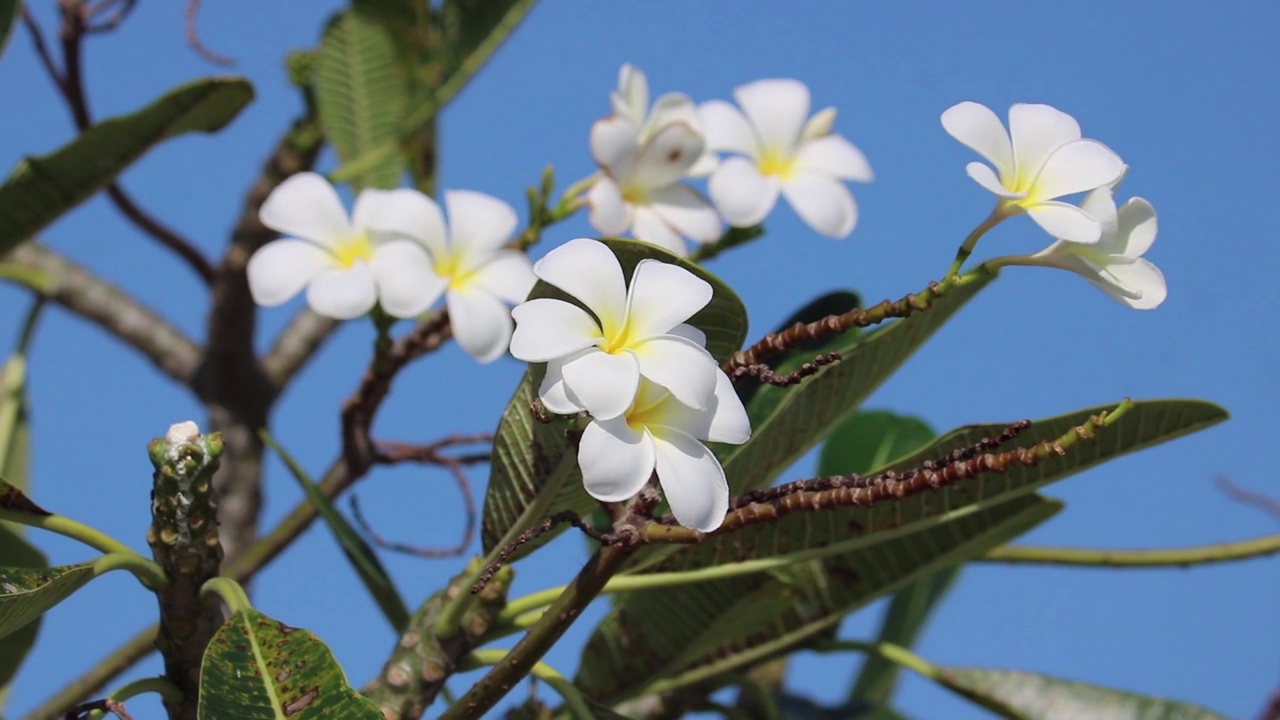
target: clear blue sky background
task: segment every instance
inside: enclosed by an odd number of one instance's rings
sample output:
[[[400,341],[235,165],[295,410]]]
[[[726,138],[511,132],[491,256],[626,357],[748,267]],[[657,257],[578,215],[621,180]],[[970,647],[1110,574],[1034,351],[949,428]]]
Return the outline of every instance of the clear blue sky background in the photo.
[[[871,301],[910,293],[942,273],[959,241],[990,209],[991,197],[963,175],[972,154],[941,131],[938,114],[958,100],[977,100],[1003,113],[1013,101],[1050,103],[1078,117],[1086,133],[1113,147],[1131,167],[1121,194],[1146,196],[1159,212],[1160,236],[1149,256],[1169,278],[1170,299],[1154,313],[1130,312],[1068,273],[1015,268],[981,296],[867,404],[921,415],[940,430],[971,422],[1035,418],[1120,399],[1189,396],[1218,401],[1235,415],[1231,423],[1108,465],[1050,488],[1069,508],[1027,540],[1094,547],[1160,547],[1241,539],[1276,531],[1275,519],[1226,499],[1211,483],[1217,475],[1280,496],[1272,456],[1280,300],[1275,189],[1280,156],[1275,3],[1054,2],[894,3],[844,2],[593,3],[546,0],[442,117],[441,187],[482,190],[523,208],[523,190],[551,162],[566,183],[592,172],[586,132],[603,114],[621,62],[645,69],[655,93],[680,89],[698,100],[729,97],[734,86],[763,77],[796,77],[810,84],[817,107],[838,106],[837,128],[866,152],[878,176],[875,184],[854,187],[863,219],[845,242],[817,237],[783,206],[767,220],[768,237],[710,265],[746,299],[757,335],[821,291],[851,286]],[[1018,668],[1193,700],[1232,716],[1253,716],[1280,681],[1279,561],[1272,559],[1204,569],[1126,572],[975,566],[937,615],[918,651],[937,663]],[[35,498],[143,549],[150,479],[144,444],[174,421],[203,417],[199,406],[125,347],[57,308],[41,327],[34,350]],[[336,1],[282,3],[208,2],[200,13],[201,34],[211,48],[236,58],[259,98],[224,134],[169,142],[124,176],[124,186],[213,255],[223,247],[245,189],[274,140],[300,107],[281,66],[283,50],[313,46]],[[317,526],[252,585],[259,609],[323,637],[357,685],[375,673],[394,640],[323,528]],[[192,335],[202,336],[208,298],[190,273],[95,199],[42,234],[47,243],[134,292]],[[481,369],[453,346],[403,374],[376,427],[379,436],[413,441],[491,429],[522,369],[511,358]],[[108,575],[51,612],[8,709],[17,716],[155,617],[154,602],[128,578]],[[143,3],[120,32],[92,40],[87,52],[89,95],[97,117],[133,110],[174,85],[215,71],[182,41],[182,3]],[[369,350],[370,328],[351,322],[289,391],[273,417],[278,437],[318,474],[337,451],[338,404],[354,387]],[[408,469],[377,472],[357,487],[365,508],[385,534],[428,546],[454,543],[461,524],[456,493],[443,473]],[[21,154],[51,150],[72,136],[71,121],[19,31],[0,63],[0,166],[10,167]],[[792,686],[825,702],[844,699],[857,658],[803,656],[794,666]],[[900,709],[918,718],[985,718],[985,714],[910,677],[899,689]],[[565,580],[585,550],[568,535],[520,570],[517,593]],[[422,598],[464,562],[387,558],[407,598]],[[1000,227],[979,246],[978,257],[1038,250],[1049,239],[1025,217]],[[266,482],[268,526],[301,499],[293,481],[273,461]],[[13,337],[27,298],[0,287],[0,341]],[[547,659],[572,674],[591,615]],[[56,563],[84,560],[84,549],[43,535],[38,539]],[[580,217],[550,232],[537,253],[591,230]],[[845,636],[866,636],[878,621],[879,605],[847,622]],[[263,346],[298,307],[262,312]],[[159,717],[156,705],[139,702],[134,717]],[[36,2],[47,31],[54,26],[49,3]],[[156,673],[154,658],[133,674]],[[811,473],[812,458],[789,477]]]

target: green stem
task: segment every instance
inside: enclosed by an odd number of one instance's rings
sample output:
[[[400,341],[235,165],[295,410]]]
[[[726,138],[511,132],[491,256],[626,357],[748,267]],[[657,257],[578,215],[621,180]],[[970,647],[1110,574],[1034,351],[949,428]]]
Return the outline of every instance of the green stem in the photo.
[[[157,693],[165,702],[174,703],[181,701],[183,693],[173,683],[162,677],[150,677],[133,681],[118,688],[106,696],[108,700],[123,703],[143,693]],[[87,720],[100,720],[106,716],[106,711],[100,710],[92,710],[87,716]]]
[[[117,570],[124,570],[130,572],[136,577],[148,588],[154,590],[162,588],[168,585],[169,579],[163,568],[157,563],[132,552],[125,553],[108,553],[99,558],[93,565],[95,576],[99,576],[106,572]]]
[[[242,586],[233,579],[226,577],[214,577],[205,582],[200,591],[202,597],[207,598],[212,595],[219,597],[226,605],[231,614],[254,609]]]
[[[565,701],[573,717],[579,720],[594,720],[595,716],[591,711],[584,695],[560,673],[543,662],[537,662],[533,666],[529,674],[543,681],[559,693]],[[494,649],[474,651],[463,658],[459,664],[461,671],[487,666],[496,666],[508,657],[509,651]]]
[[[1025,716],[999,700],[976,693],[955,683],[943,669],[914,654],[909,650],[896,644],[885,642],[877,642],[873,643],[849,640],[833,640],[818,643],[814,648],[817,652],[843,652],[850,651],[878,655],[891,662],[912,671],[961,697],[1010,720],[1028,720]]]
[[[0,508],[0,520],[5,520],[52,532],[78,541],[104,553],[132,554],[140,558],[144,557],[117,540],[98,530],[66,517],[54,514],[40,515]]]
[[[985,233],[1005,219],[1007,215],[1004,210],[1003,202],[998,202],[995,208],[987,218],[969,233],[958,250],[955,259],[944,277],[949,277],[959,273],[964,263],[971,255],[978,241]]]
[[[441,716],[439,720],[461,720],[481,717],[523,678],[581,614],[582,610],[597,596],[609,578],[618,571],[634,551],[634,547],[609,546],[599,549],[540,619],[503,659]]]
[[[1003,546],[992,549],[977,561],[1028,564],[1063,565],[1103,568],[1133,568],[1186,567],[1244,560],[1280,553],[1280,533],[1244,541],[1180,548],[1145,550],[1099,550],[1068,548],[1025,546]]]

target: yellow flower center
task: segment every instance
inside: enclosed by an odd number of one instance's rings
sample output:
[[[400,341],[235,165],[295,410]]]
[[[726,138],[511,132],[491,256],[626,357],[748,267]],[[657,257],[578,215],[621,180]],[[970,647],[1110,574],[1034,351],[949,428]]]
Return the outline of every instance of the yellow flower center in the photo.
[[[465,288],[471,278],[475,273],[475,269],[462,271],[459,255],[455,253],[447,253],[435,259],[434,270],[437,275],[448,280],[449,289],[460,290]]]
[[[759,172],[763,175],[777,177],[781,180],[787,180],[791,174],[795,159],[789,155],[774,148],[766,148],[758,165]]]
[[[349,269],[355,265],[357,261],[371,262],[373,251],[373,245],[368,233],[362,232],[350,238],[341,241],[333,251],[338,266],[342,269]]]

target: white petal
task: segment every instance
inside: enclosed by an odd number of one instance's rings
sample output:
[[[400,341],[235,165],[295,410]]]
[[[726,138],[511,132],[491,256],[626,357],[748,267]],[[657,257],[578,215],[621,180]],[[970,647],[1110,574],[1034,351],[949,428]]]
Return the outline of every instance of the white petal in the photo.
[[[685,241],[678,231],[674,228],[650,207],[638,207],[635,212],[632,233],[636,239],[658,246],[679,257],[686,257],[688,253]]]
[[[803,82],[791,79],[765,79],[746,84],[735,89],[734,96],[755,129],[761,145],[789,156],[796,148],[809,113],[810,103],[810,92]]]
[[[660,96],[655,102],[644,129],[648,134],[674,122],[683,122],[689,125],[701,135],[700,124],[696,107],[690,98],[682,93],[672,92]]]
[[[837,115],[837,110],[833,107],[827,107],[812,116],[806,123],[801,133],[802,140],[812,140],[830,134]]]
[[[652,190],[672,184],[682,178],[704,152],[704,138],[685,122],[677,122],[660,128],[639,150],[627,184],[648,190]]]
[[[510,347],[513,357],[528,362],[544,362],[573,353],[596,344],[601,338],[600,329],[595,320],[581,308],[564,301],[546,298],[539,298],[520,304],[511,311],[516,324]]]
[[[709,353],[701,346],[687,339],[672,335],[665,335],[649,339],[632,347],[638,360],[641,375],[656,384],[667,389],[676,400],[691,408],[700,410],[708,408],[716,387],[716,374],[719,370],[718,365]]]
[[[1098,221],[1100,226],[1100,241],[1095,249],[1101,252],[1120,252],[1119,240],[1117,231],[1118,223],[1118,214],[1113,195],[1112,190],[1109,186],[1102,186],[1089,193],[1080,204],[1080,208],[1086,213]]]
[[[798,153],[793,167],[795,172],[808,172],[848,180],[863,182],[872,182],[874,176],[866,157],[846,139],[838,135],[825,135],[816,139],[803,143]]]
[[[312,280],[307,290],[308,305],[318,314],[341,320],[356,318],[370,312],[377,299],[375,280],[371,267],[363,262],[357,262],[348,269],[329,268],[323,271]]]
[[[751,425],[744,406],[732,382],[724,372],[717,367],[716,372],[716,381],[710,413],[710,422],[697,436],[703,440],[733,444],[742,444],[751,437]]]
[[[1153,263],[1139,257],[1131,262],[1108,265],[1106,269],[1120,284],[1122,289],[1118,291],[1111,284],[1086,276],[1092,282],[1114,299],[1132,308],[1141,310],[1152,309],[1161,304],[1167,297],[1167,285],[1162,273]],[[1133,297],[1137,293],[1141,294],[1137,297]]]
[[[637,142],[640,129],[638,125],[621,116],[612,116],[596,121],[592,126],[589,138],[591,153],[596,163],[616,178],[624,178],[630,173],[639,147]]]
[[[479,288],[509,303],[519,303],[525,300],[537,280],[532,269],[532,263],[524,253],[516,250],[501,250],[493,256],[491,260],[467,278],[466,286]]]
[[[615,355],[599,351],[589,351],[563,364],[562,370],[567,391],[573,397],[596,419],[606,419],[623,415],[634,400],[640,377],[637,359],[630,353],[622,352]]]
[[[704,348],[706,344],[706,336],[703,331],[692,325],[682,323],[669,330],[666,334],[685,338]]]
[[[749,122],[739,109],[724,101],[712,100],[698,106],[698,113],[708,146],[717,151],[735,152],[754,157],[758,156],[759,152],[758,142]]]
[[[643,488],[651,476],[655,465],[655,451],[653,439],[646,433],[632,429],[622,417],[609,420],[597,420],[590,423],[584,431],[579,443],[578,461],[583,477],[584,488],[594,498],[603,502],[620,502],[633,496]]]
[[[511,239],[518,225],[518,218],[514,209],[503,200],[478,192],[461,190],[445,191],[445,204],[449,220],[451,247],[460,257],[460,270],[472,270],[479,266]]]
[[[1081,138],[1080,127],[1073,117],[1048,105],[1019,103],[1013,105],[1009,112],[1010,133],[1015,161],[1016,175],[1025,182],[1039,176],[1048,158],[1063,146]],[[1002,179],[1009,180],[1002,174]]]
[[[296,295],[317,275],[334,263],[328,252],[312,243],[295,239],[282,239],[267,243],[250,257],[246,268],[251,294],[256,304],[269,307],[282,304]]]
[[[511,313],[501,299],[479,288],[450,289],[447,298],[451,328],[454,336],[463,350],[481,363],[491,362],[506,352],[512,333],[512,322]]]
[[[1045,200],[1090,190],[1112,183],[1125,171],[1125,165],[1117,155],[1103,144],[1092,140],[1081,140],[1064,145],[1050,155],[1030,191],[1036,198]]]
[[[344,206],[333,186],[320,175],[310,172],[303,172],[290,176],[270,193],[259,209],[259,218],[264,225],[283,234],[290,235],[316,242],[326,247],[332,247],[351,236],[352,231]]]
[[[748,227],[760,223],[769,213],[776,203],[780,185],[775,177],[763,177],[752,163],[742,158],[734,157],[725,160],[709,179],[708,188],[712,200],[728,224],[737,227]]]
[[[1075,205],[1056,201],[1048,201],[1025,207],[1026,212],[1040,226],[1053,237],[1073,242],[1088,244],[1097,243],[1101,237],[1101,226],[1099,221]]]
[[[575,396],[569,394],[564,382],[562,370],[564,363],[576,358],[580,352],[562,359],[554,359],[547,363],[544,377],[539,387],[539,397],[549,412],[561,415],[572,415],[585,410]]]
[[[626,202],[617,183],[607,175],[600,174],[592,185],[587,194],[590,222],[595,229],[604,235],[619,236],[625,233],[633,223],[633,207]]]
[[[677,521],[683,526],[710,533],[721,525],[728,510],[728,485],[722,468],[715,456],[699,441],[682,433],[668,431],[653,438],[656,454],[656,469],[663,492]]]
[[[718,156],[709,146],[704,148],[704,152],[687,172],[686,176],[692,178],[698,178],[708,176],[719,167],[720,161]]]
[[[577,238],[554,249],[534,265],[534,272],[542,280],[557,287],[582,302],[609,328],[613,322],[619,324],[625,318],[626,300],[626,283],[618,260],[605,244],[589,238]]]
[[[843,238],[852,232],[857,222],[857,207],[849,190],[839,181],[826,176],[809,173],[797,173],[782,184],[782,192],[795,210],[807,224],[817,232],[828,237]]]
[[[624,64],[619,71],[617,92],[611,94],[611,101],[614,112],[631,120],[638,125],[642,123],[648,106],[649,91],[646,77],[644,73],[630,64]]]
[[[1019,199],[1026,197],[1024,193],[1010,191],[1000,182],[992,168],[982,163],[974,161],[966,165],[966,174],[974,180],[985,189],[1004,199]]]
[[[984,105],[969,101],[952,106],[942,114],[941,121],[945,131],[958,141],[976,152],[994,166],[1002,179],[1011,180],[1014,170],[1013,152],[1009,134],[996,114]]]
[[[376,246],[370,263],[377,287],[378,298],[383,310],[394,317],[409,318],[423,313],[435,303],[446,287],[446,281],[435,274],[433,261],[422,246],[411,240],[396,240]]]
[[[447,251],[447,234],[442,213],[434,200],[417,190],[403,188],[392,190],[367,189],[361,192],[356,200],[353,212],[353,223],[356,228],[372,230],[404,236],[422,243],[434,253],[441,254]]]
[[[1137,258],[1143,255],[1154,243],[1158,230],[1157,219],[1154,209],[1148,201],[1139,197],[1133,197],[1118,210],[1118,230],[1121,254],[1131,258]]]
[[[650,207],[681,234],[699,242],[707,243],[717,240],[723,232],[719,215],[709,201],[703,195],[693,188],[682,184],[674,184],[653,192],[650,196]]]
[[[712,300],[713,290],[709,283],[677,265],[649,259],[639,261],[634,271],[627,301],[627,331],[630,338],[637,340],[665,334],[705,307]]]

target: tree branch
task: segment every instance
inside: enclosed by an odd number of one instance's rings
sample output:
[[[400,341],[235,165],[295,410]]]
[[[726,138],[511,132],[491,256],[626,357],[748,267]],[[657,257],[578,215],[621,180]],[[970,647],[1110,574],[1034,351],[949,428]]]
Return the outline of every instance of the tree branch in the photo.
[[[94,323],[147,358],[163,373],[180,384],[189,387],[194,384],[201,351],[195,343],[166,320],[106,280],[96,277],[87,270],[53,251],[34,242],[25,242],[6,255],[6,262],[40,272],[48,282],[38,290],[44,297],[64,307],[69,311]]]

